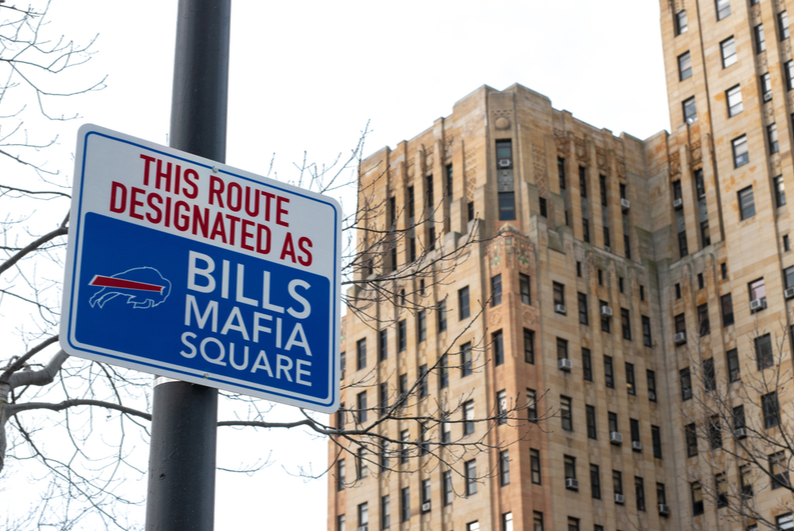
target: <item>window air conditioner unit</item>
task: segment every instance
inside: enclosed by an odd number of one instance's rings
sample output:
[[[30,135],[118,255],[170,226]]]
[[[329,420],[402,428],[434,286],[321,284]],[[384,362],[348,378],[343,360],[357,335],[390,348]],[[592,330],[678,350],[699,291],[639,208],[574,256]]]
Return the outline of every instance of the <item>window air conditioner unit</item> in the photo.
[[[668,505],[664,504],[658,504],[658,511],[659,515],[663,516],[667,516],[670,514],[670,510]]]
[[[677,346],[686,342],[686,334],[683,332],[676,332],[674,336],[674,342]]]
[[[562,358],[558,360],[558,367],[560,370],[567,371],[565,372],[571,371],[572,367],[572,361],[566,358]]]
[[[641,441],[632,441],[632,447],[633,451],[642,451],[642,445]]]
[[[690,124],[695,123],[693,122],[697,121],[697,116],[695,115],[691,116],[690,115],[687,119],[687,123]]]
[[[431,502],[426,502],[422,504],[421,508],[422,512],[429,512],[431,509]]]
[[[621,206],[623,210],[627,210],[630,208],[630,204],[629,200],[625,199],[622,198],[620,201],[621,202]]]
[[[498,166],[501,168],[510,168],[511,166],[511,159],[505,158],[503,159],[499,159],[498,162]]]
[[[614,499],[616,504],[624,504],[624,496],[625,495],[616,493],[615,495],[614,493]]]
[[[575,478],[566,478],[566,489],[571,490],[578,490],[578,480]]]
[[[784,293],[786,299],[792,299],[794,294],[795,289],[791,287],[789,288],[787,288]]]
[[[566,306],[562,304],[555,304],[554,307],[554,311],[557,313],[566,315]]]
[[[611,444],[619,445],[623,442],[623,438],[622,434],[618,432],[612,431],[609,438]]]
[[[772,100],[772,91],[766,91],[763,95],[763,100],[764,102],[768,102]]]
[[[746,428],[744,427],[734,428],[734,434],[735,438],[741,439],[746,437]]]
[[[649,390],[648,395],[649,400],[656,401],[656,394],[654,391],[650,391]]]
[[[605,316],[612,317],[613,313],[611,308],[608,306],[602,306],[600,311],[602,316]]]
[[[358,526],[357,531],[368,531],[368,525],[361,525],[363,526]]]
[[[766,302],[764,298],[760,298],[758,299],[752,300],[750,304],[750,309],[752,312],[764,309],[766,306]]]
[[[678,209],[682,207],[682,199],[680,198],[675,198],[673,202],[673,207],[676,209]]]

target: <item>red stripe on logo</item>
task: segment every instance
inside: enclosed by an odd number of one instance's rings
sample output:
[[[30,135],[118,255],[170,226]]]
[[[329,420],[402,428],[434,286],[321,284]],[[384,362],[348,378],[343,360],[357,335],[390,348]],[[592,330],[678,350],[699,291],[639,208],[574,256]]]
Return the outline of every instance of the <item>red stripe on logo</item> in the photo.
[[[155,292],[162,292],[165,286],[160,286],[152,284],[134,281],[99,275],[95,275],[89,285],[95,286],[116,288],[137,290]]]

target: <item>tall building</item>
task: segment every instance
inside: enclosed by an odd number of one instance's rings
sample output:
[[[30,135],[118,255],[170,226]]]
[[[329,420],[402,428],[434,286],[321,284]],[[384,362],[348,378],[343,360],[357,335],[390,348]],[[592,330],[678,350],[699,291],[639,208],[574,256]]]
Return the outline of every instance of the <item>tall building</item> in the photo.
[[[792,530],[792,334],[793,258],[791,249],[793,180],[793,58],[787,6],[776,0],[661,0],[661,20],[672,131],[643,140],[594,127],[552,107],[548,98],[517,84],[499,92],[485,85],[455,103],[452,114],[410,140],[376,152],[361,163],[360,207],[365,206],[358,244],[363,258],[353,295],[361,302],[344,322],[343,410],[333,422],[349,429],[369,429],[375,436],[333,437],[329,444],[329,530],[424,529],[466,531],[550,530],[565,531],[763,529],[766,524]],[[399,400],[401,421],[380,416]]]

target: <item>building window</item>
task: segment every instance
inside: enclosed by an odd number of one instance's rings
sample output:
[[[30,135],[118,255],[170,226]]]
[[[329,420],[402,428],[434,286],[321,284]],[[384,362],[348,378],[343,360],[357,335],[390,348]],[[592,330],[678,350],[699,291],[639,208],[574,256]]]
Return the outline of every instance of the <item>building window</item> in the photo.
[[[526,391],[527,404],[528,416],[528,421],[536,423],[537,421],[537,409],[536,394],[535,390],[527,388]]]
[[[527,363],[534,364],[534,331],[526,329],[523,329],[524,347],[525,362]]]
[[[601,313],[600,320],[601,328],[602,332],[610,333],[610,321],[611,319],[609,315]],[[600,313],[602,308],[609,306],[606,301],[599,300]],[[600,272],[601,274],[601,269]]]
[[[568,455],[564,455],[564,475],[565,479],[576,479],[576,458]]]
[[[530,276],[520,273],[519,276],[521,303],[531,305],[531,295]]]
[[[726,98],[728,109],[728,116],[731,117],[735,116],[743,111],[743,106],[741,89],[740,85],[737,85],[726,91]]]
[[[477,521],[473,521],[475,522],[470,522],[466,524],[466,531],[479,531],[479,522]]]
[[[764,73],[760,78],[761,90],[763,94],[763,101],[766,102],[772,100],[772,84],[771,79],[769,73]]]
[[[629,363],[625,363],[626,381],[628,395],[636,395],[635,374],[634,369],[634,365]]]
[[[737,349],[732,349],[726,352],[727,360],[727,367],[729,379],[729,383],[730,382],[740,381],[740,371],[738,355]]]
[[[453,165],[449,163],[446,167],[446,188],[447,196],[452,200],[453,190]]]
[[[790,246],[789,235],[785,234],[782,238],[782,244],[785,252],[790,250]]]
[[[713,358],[708,358],[702,362],[702,375],[705,391],[716,391],[716,380],[715,375],[714,362]]]
[[[647,383],[649,398],[650,401],[655,402],[657,401],[656,388],[656,381],[655,372],[652,370],[646,370],[647,378]]]
[[[731,14],[731,9],[730,0],[715,0],[717,19],[719,21],[725,18]]]
[[[422,310],[418,311],[417,316],[417,335],[418,343],[424,342],[427,338],[427,327],[426,310]]]
[[[754,216],[755,214],[755,207],[754,202],[753,187],[750,186],[738,192],[738,200],[740,212],[740,220],[744,220]]]
[[[510,462],[508,449],[500,452],[500,482],[501,486],[505,486],[510,484]]]
[[[543,513],[537,511],[533,511],[533,531],[544,531],[543,518]]]
[[[685,368],[680,370],[680,377],[681,395],[683,401],[690,400],[692,396],[691,377],[689,368]]]
[[[772,479],[771,486],[772,489],[776,489],[781,487],[790,488],[790,483],[788,470],[789,466],[784,451],[780,451],[773,454],[769,455],[769,468]]]
[[[720,473],[715,476],[715,495],[717,508],[722,508],[728,506],[728,486],[725,474],[724,473]]]
[[[657,495],[657,499],[658,505],[667,505],[667,501],[665,491],[665,485],[657,482],[656,487]]]
[[[366,390],[357,395],[357,415],[358,421],[361,425],[367,421],[367,403]]]
[[[643,482],[643,477],[634,477],[635,484],[635,488],[636,504],[638,511],[645,511],[645,494]]]
[[[681,10],[675,14],[674,27],[675,25],[675,35],[677,36],[687,32],[687,15],[685,10]]]
[[[564,308],[564,314],[565,312],[565,286],[557,282],[553,282],[553,299],[555,306],[562,305]]]
[[[513,525],[512,514],[513,513],[509,512],[502,515],[502,531],[513,531]]]
[[[532,483],[535,484],[541,485],[541,477],[540,456],[539,451],[535,449],[530,449],[531,478]]]
[[[502,293],[502,288],[501,275],[499,274],[491,277],[491,290],[492,294],[491,305],[493,308],[501,303]]]
[[[679,75],[680,81],[686,80],[692,76],[692,70],[691,59],[689,51],[688,51],[678,57]]]
[[[737,62],[736,49],[734,37],[733,36],[725,40],[720,43],[722,59],[723,68],[730,66]]]
[[[607,388],[614,388],[613,363],[612,357],[608,356],[604,356],[605,384]]]
[[[470,400],[463,403],[463,435],[466,436],[474,433],[475,429],[475,424],[474,420],[475,416],[474,405],[474,401]]]
[[[785,290],[793,288],[793,266],[789,266],[783,270],[784,286]]]
[[[403,430],[400,434],[401,445],[400,446],[400,463],[404,464],[408,463],[409,455],[409,447],[410,435],[409,430]]]
[[[786,513],[788,514],[781,515],[776,517],[776,521],[777,529],[781,531],[791,531],[793,528],[793,513]]]
[[[692,457],[698,455],[698,449],[696,429],[696,425],[692,423],[685,426],[685,438],[687,454],[688,457]]]
[[[795,83],[795,62],[792,60],[786,62],[784,66],[785,70],[785,74],[784,78],[786,82],[786,87],[788,91],[792,90]]]
[[[541,216],[546,218],[548,216],[547,209],[547,202],[546,198],[540,197],[539,200],[539,208],[540,214]]]
[[[431,498],[431,479],[426,479],[421,481],[421,504],[422,502],[421,511],[424,513],[428,512],[431,510],[424,508],[430,506]]]
[[[639,421],[635,419],[630,418],[630,438],[633,443],[640,442],[640,428]]]
[[[584,325],[588,325],[588,316],[587,299],[587,295],[583,293],[578,293],[578,304],[579,322]]]
[[[613,480],[614,494],[623,496],[623,485],[621,473],[620,471],[613,470],[612,472]]]
[[[777,16],[778,22],[779,36],[782,41],[790,37],[790,33],[788,21],[787,11],[781,11]]]
[[[340,491],[346,489],[346,478],[345,459],[340,459],[337,464],[337,490]]]
[[[492,334],[492,343],[493,353],[495,365],[499,366],[504,363],[504,347],[503,336],[502,331],[497,331]]]
[[[406,321],[402,320],[398,322],[397,332],[398,352],[402,352],[406,350],[407,346],[407,336]]]
[[[764,425],[766,429],[778,426],[780,425],[780,417],[778,396],[776,392],[773,392],[762,396],[762,407],[764,418]]]
[[[586,418],[587,434],[588,438],[593,439],[597,439],[597,433],[596,414],[594,406],[586,405]]]
[[[514,192],[498,192],[499,210],[499,220],[512,220],[516,219],[515,214]]]
[[[786,199],[785,188],[783,179],[784,178],[780,175],[774,178],[774,190],[776,201],[776,207],[783,207],[786,203]]]
[[[453,490],[452,471],[444,471],[443,474],[443,505],[448,506],[452,504],[454,494]]]
[[[715,449],[722,448],[722,438],[720,416],[716,415],[712,415],[707,422],[708,441],[709,440],[711,449]]]
[[[612,412],[608,412],[608,431],[611,433],[616,432],[614,433],[619,433],[618,424],[618,418],[616,413]]]
[[[710,334],[710,326],[708,308],[707,303],[697,306],[697,315],[699,326],[699,333],[700,337]]]
[[[749,162],[749,157],[746,136],[744,135],[733,140],[732,141],[732,146],[735,168],[745,165]]]
[[[365,503],[359,504],[357,508],[358,519],[358,523],[359,529],[363,527],[366,529],[369,523],[368,504],[366,501]]]
[[[461,346],[460,350],[461,362],[461,376],[462,378],[472,374],[473,370],[472,354],[471,343],[467,342]]]
[[[390,441],[382,441],[380,451],[380,464],[381,468],[385,469],[389,469],[390,465]]]
[[[379,402],[379,415],[381,416],[385,415],[388,409],[389,405],[389,395],[388,384],[384,382],[379,384],[378,390]]]
[[[345,353],[344,351],[340,353],[340,380],[343,380],[345,378],[346,368],[346,351]]]
[[[437,367],[438,367],[438,381],[439,389],[443,389],[449,386],[449,381],[448,358],[447,354],[443,354],[439,360]]]
[[[470,222],[475,219],[474,201],[471,201],[467,203],[467,221]]]
[[[661,441],[660,428],[656,426],[651,426],[652,443],[653,451],[653,456],[658,459],[662,459],[662,448]]]
[[[341,514],[343,515],[338,515],[337,520],[337,531],[346,531],[346,521],[345,514]]]
[[[681,287],[679,283],[676,283],[675,286],[675,297],[677,300],[681,299]]]
[[[740,493],[741,498],[749,499],[753,497],[753,483],[751,477],[751,464],[745,464],[740,466],[739,465],[739,470],[740,488],[741,486]]]
[[[388,356],[388,329],[384,329],[378,331],[378,351],[379,361],[385,360]]]
[[[744,407],[743,405],[733,407],[732,412],[732,418],[734,433],[736,438],[741,438],[745,436],[742,432],[738,433],[738,430],[744,430],[746,426],[745,422]]]
[[[766,46],[763,25],[759,24],[753,29],[756,51],[757,54],[764,52],[766,50]]]
[[[585,381],[593,381],[592,360],[591,356],[591,352],[588,348],[583,348],[582,351],[583,373],[583,377]]]
[[[631,340],[631,334],[630,317],[629,310],[622,308],[621,309],[622,333],[622,337],[627,340]]]
[[[565,165],[565,159],[558,156],[557,162],[559,181],[559,186],[560,190],[566,190]]]
[[[466,462],[465,463],[465,470],[466,492],[467,496],[473,495],[477,493],[477,483],[476,460],[471,460]]]
[[[733,306],[731,293],[721,296],[721,306],[723,326],[726,327],[734,324]]]
[[[776,153],[779,151],[778,137],[777,132],[777,128],[775,122],[767,127],[767,135],[769,148],[771,154]]]
[[[405,487],[401,489],[401,501],[400,505],[401,513],[401,522],[409,522],[411,517],[410,494],[410,487]]]
[[[556,338],[557,350],[557,359],[568,359],[568,341],[560,338]]]
[[[652,339],[651,326],[649,317],[645,316],[641,316],[642,321],[642,325],[643,341],[644,346],[651,347],[653,346]]]
[[[365,478],[369,476],[369,470],[367,464],[366,449],[361,448],[357,450],[357,457],[356,461],[357,469],[357,479],[361,479]]]
[[[685,123],[691,123],[695,122],[697,118],[696,100],[694,96],[688,98],[682,102],[683,118]]]
[[[506,424],[507,420],[507,395],[505,390],[501,390],[497,392],[496,398],[498,409],[498,425]]]
[[[573,431],[572,419],[571,402],[571,398],[561,395],[560,398],[561,405],[561,409],[560,413],[561,417],[562,429],[568,431]]]
[[[428,372],[426,364],[421,364],[418,370],[417,378],[418,394],[419,398],[424,398],[428,396]]]
[[[447,327],[446,312],[447,314],[446,305],[446,299],[439,303],[437,310],[437,323],[438,333],[445,332]]]
[[[391,524],[391,518],[390,499],[389,495],[381,496],[381,529],[384,530],[389,528]]]
[[[767,334],[754,338],[755,349],[757,362],[758,370],[763,370],[772,366],[773,366],[774,360],[770,334]]]
[[[470,317],[470,309],[469,290],[468,286],[458,290],[459,316],[459,320],[463,320]]]
[[[701,486],[699,482],[691,482],[691,496],[692,504],[693,516],[698,516],[703,514],[704,512],[703,495]]]
[[[601,499],[601,491],[600,482],[599,469],[598,465],[590,464],[590,472],[591,490],[592,498],[597,499]]]
[[[366,338],[363,338],[357,341],[356,349],[357,355],[357,370],[360,370],[366,367],[367,352],[366,347]]]
[[[686,331],[685,316],[682,312],[682,314],[676,314],[674,321],[675,327],[675,333],[680,335],[680,333],[685,335],[685,342],[686,340]]]

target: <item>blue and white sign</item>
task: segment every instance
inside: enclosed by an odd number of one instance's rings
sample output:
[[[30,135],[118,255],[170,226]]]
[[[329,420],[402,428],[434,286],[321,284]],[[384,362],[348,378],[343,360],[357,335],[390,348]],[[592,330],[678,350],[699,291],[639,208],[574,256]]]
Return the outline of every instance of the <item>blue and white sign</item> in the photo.
[[[79,130],[64,288],[60,342],[63,349],[72,355],[323,412],[332,413],[339,407],[339,387],[341,210],[333,199],[199,157],[87,124]]]

